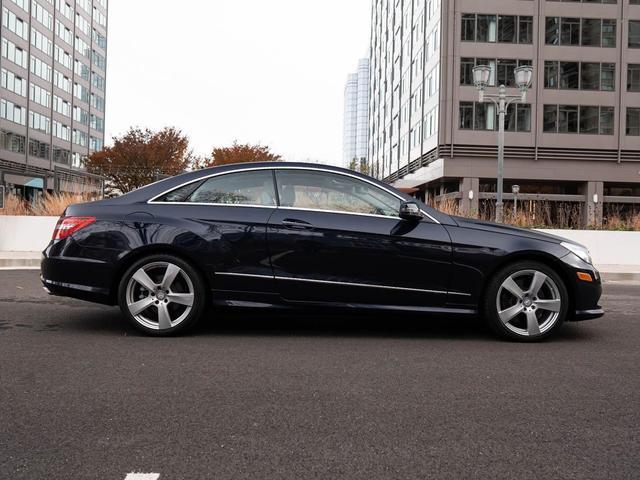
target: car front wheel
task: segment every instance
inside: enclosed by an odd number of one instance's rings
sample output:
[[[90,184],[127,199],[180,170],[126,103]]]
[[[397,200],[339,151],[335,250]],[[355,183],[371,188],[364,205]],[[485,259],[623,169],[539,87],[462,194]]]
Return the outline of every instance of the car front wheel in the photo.
[[[203,312],[205,304],[205,287],[200,275],[186,262],[179,258],[169,255],[153,255],[144,258],[133,264],[122,277],[118,292],[119,305],[123,313],[134,326],[148,335],[157,336],[172,335],[183,332],[198,321]]]
[[[486,292],[484,304],[485,315],[492,329],[506,339],[527,342],[538,341],[548,337],[558,330],[565,319],[568,311],[569,297],[565,284],[556,272],[545,264],[537,262],[521,261],[509,265],[501,270],[491,279]]]

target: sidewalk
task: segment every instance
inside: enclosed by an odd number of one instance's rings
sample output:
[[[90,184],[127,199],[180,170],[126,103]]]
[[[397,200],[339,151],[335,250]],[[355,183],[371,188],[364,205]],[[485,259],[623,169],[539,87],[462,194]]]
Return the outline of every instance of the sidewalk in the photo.
[[[0,270],[21,269],[39,269],[41,256],[41,252],[0,252]],[[640,283],[640,265],[596,265],[601,274],[604,282],[627,282]]]

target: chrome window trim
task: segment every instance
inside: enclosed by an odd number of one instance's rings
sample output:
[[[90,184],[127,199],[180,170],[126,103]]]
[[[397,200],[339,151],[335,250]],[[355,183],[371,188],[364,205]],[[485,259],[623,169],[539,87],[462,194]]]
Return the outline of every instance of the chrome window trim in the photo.
[[[351,214],[390,218],[400,218],[392,216],[383,216],[371,214],[362,214],[354,212],[333,211],[317,209],[312,209],[292,207],[283,207],[279,205],[271,206],[232,204],[203,203],[185,202],[163,202],[154,200],[163,196],[172,191],[190,184],[223,175],[234,173],[265,170],[302,170],[324,172],[348,177],[365,182],[374,187],[382,190],[402,201],[406,201],[405,199],[394,192],[367,179],[358,176],[343,172],[339,172],[328,169],[311,167],[285,166],[265,166],[263,167],[256,167],[235,169],[223,172],[218,172],[194,179],[172,187],[146,201],[146,204],[193,205],[226,206],[241,206],[300,210],[305,211],[315,211],[344,214]],[[427,212],[421,209],[421,213],[437,224],[441,223]]]
[[[178,202],[158,201],[154,201],[153,204],[156,205],[191,205],[208,206],[231,207],[242,207],[261,208],[274,209],[279,208],[275,205],[268,205],[240,204],[213,203],[201,202]]]
[[[471,294],[458,292],[445,291],[392,286],[361,283],[343,282],[323,280],[292,277],[272,276],[267,275],[251,274],[228,272],[215,272],[214,275],[229,276],[235,276],[259,278],[271,279],[289,281],[296,281],[314,283],[337,285],[341,285],[361,287],[385,289],[418,292],[425,293],[448,294],[464,296],[471,296]]]

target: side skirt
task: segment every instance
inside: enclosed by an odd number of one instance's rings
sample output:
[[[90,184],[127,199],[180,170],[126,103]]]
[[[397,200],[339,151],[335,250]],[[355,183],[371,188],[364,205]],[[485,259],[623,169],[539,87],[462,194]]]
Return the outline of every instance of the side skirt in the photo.
[[[276,294],[234,292],[214,290],[212,295],[213,299],[213,305],[222,307],[239,308],[281,309],[307,309],[311,308],[327,310],[354,311],[358,310],[411,312],[427,314],[461,316],[470,316],[479,314],[476,309],[444,307],[432,307],[401,305],[372,304],[354,303],[324,302],[285,301]]]

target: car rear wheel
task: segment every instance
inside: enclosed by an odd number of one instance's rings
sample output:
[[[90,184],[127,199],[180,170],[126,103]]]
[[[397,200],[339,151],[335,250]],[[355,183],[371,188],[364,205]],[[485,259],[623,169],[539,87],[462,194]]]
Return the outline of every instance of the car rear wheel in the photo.
[[[527,342],[539,341],[553,335],[565,320],[568,311],[569,297],[565,284],[556,272],[546,265],[538,262],[516,262],[500,270],[490,281],[485,296],[484,311],[489,324],[493,330],[506,339]]]
[[[169,255],[153,255],[139,260],[128,269],[121,280],[118,293],[119,305],[123,313],[134,326],[148,335],[157,336],[173,335],[183,332],[195,324],[202,315],[205,304],[205,286],[199,274],[188,263],[177,257]]]

